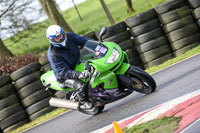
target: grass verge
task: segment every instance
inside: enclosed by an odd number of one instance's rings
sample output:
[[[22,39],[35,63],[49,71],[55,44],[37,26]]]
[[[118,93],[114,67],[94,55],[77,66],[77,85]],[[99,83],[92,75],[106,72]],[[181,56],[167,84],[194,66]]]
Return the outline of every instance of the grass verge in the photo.
[[[180,120],[180,117],[162,117],[164,118],[154,120],[131,127],[133,128],[128,129],[124,128],[123,131],[123,133],[174,133],[174,131],[178,128],[178,124]]]
[[[171,65],[185,59],[197,54],[200,53],[200,46],[197,46],[197,47],[190,50],[184,54],[170,60],[169,60],[162,64],[151,68],[146,69],[146,70],[148,73],[152,73],[158,71]],[[46,121],[66,112],[68,110],[61,108],[59,108],[55,110],[43,116],[42,116],[39,118],[21,127],[16,130],[15,130],[11,133],[18,133],[23,131],[29,128],[35,127],[34,126]]]

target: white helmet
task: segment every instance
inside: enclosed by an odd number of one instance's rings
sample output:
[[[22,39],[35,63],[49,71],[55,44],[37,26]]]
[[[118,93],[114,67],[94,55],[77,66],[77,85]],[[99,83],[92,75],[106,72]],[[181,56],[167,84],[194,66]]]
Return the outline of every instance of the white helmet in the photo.
[[[65,33],[63,29],[58,25],[52,25],[48,27],[46,31],[46,36],[49,41],[53,46],[60,47],[64,47],[66,46],[67,38]]]

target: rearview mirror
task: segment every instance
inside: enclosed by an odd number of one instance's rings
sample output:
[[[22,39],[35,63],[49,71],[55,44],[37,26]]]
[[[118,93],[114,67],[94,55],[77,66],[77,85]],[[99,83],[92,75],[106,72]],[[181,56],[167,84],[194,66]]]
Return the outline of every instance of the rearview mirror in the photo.
[[[107,31],[107,28],[105,27],[104,26],[100,32],[99,37],[101,43],[103,39],[102,38],[103,34],[104,36]]]

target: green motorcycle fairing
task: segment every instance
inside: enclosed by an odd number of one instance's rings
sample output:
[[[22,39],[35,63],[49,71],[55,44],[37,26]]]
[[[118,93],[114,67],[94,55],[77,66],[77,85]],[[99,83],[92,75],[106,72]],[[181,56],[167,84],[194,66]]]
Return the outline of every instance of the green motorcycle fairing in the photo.
[[[111,89],[116,88],[118,87],[118,83],[116,74],[123,74],[127,71],[130,66],[127,54],[123,51],[121,49],[118,45],[112,42],[104,42],[101,44],[98,42],[89,40],[85,45],[83,49],[81,50],[80,63],[77,64],[74,70],[77,71],[84,71],[84,68],[86,61],[90,61],[88,64],[94,68],[93,74],[94,78],[91,85],[93,89],[94,88],[96,87],[100,84],[104,84],[104,89]],[[61,89],[59,82],[57,81],[53,71],[52,69],[41,76],[41,80],[44,86],[48,86],[50,88],[57,90],[63,90],[70,91],[74,89],[72,88]],[[82,81],[86,82],[90,82],[91,79],[87,79]],[[96,75],[94,75],[94,71],[96,71]]]

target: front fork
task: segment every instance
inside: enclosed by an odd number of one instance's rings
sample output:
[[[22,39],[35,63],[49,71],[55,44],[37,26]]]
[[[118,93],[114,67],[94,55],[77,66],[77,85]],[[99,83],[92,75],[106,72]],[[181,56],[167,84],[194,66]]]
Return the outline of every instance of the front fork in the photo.
[[[132,82],[128,76],[127,77],[126,73],[130,68],[131,65],[129,64],[129,60],[127,55],[126,52],[123,51],[124,57],[123,61],[120,66],[115,72],[117,76],[117,77],[120,82],[119,82],[122,86],[130,88],[129,87],[129,86]]]
[[[123,89],[127,89],[130,91],[128,92],[132,92],[135,90],[131,89],[131,88],[137,84],[133,84],[135,83],[133,82],[132,81],[127,75],[123,74],[124,75],[117,75],[118,79],[118,81],[120,81],[121,86]]]

